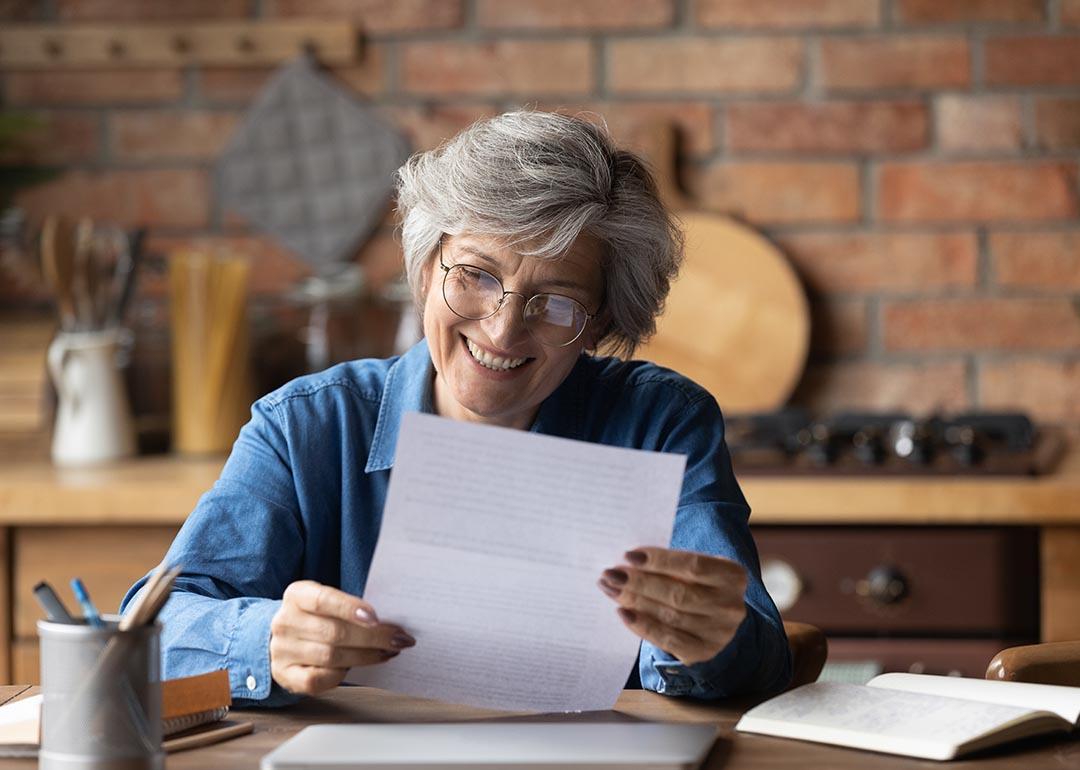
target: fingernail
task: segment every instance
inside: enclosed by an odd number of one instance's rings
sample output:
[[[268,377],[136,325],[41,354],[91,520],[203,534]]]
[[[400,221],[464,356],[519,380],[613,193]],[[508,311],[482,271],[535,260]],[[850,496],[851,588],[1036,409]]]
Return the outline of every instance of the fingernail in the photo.
[[[401,632],[394,635],[391,640],[391,646],[400,649],[410,648],[416,644],[416,640],[406,633]]]
[[[399,655],[399,651],[382,651],[381,656],[382,660],[388,660],[393,658]]]
[[[620,607],[617,611],[620,617],[627,623],[634,623],[638,620],[635,612],[626,608]]]
[[[638,550],[632,550],[625,553],[624,556],[629,563],[635,566],[641,566],[645,564],[647,560],[647,555],[645,552]]]
[[[378,622],[374,614],[363,608],[357,608],[355,612],[356,616],[360,621],[373,624]]]
[[[604,593],[611,598],[615,598],[619,596],[621,592],[621,589],[611,585],[601,579],[597,584]]]
[[[606,569],[603,574],[603,579],[613,586],[624,586],[628,581],[628,576],[625,571],[617,569]]]

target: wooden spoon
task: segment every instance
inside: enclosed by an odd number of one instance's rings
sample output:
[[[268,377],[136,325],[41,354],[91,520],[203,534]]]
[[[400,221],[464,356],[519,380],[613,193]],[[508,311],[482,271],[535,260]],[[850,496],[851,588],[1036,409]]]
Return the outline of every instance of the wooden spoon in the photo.
[[[50,214],[43,222],[41,234],[41,251],[42,271],[55,293],[61,317],[61,328],[66,331],[74,331],[78,324],[73,289],[75,265],[74,238],[74,225],[64,217]]]

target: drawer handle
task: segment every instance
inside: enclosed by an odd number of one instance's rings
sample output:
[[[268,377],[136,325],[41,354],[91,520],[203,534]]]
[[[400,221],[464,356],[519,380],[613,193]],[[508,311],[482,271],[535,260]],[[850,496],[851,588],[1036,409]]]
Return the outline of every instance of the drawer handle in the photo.
[[[908,594],[908,585],[906,577],[896,567],[885,565],[880,565],[873,568],[866,577],[856,582],[855,591],[857,595],[884,606],[896,604],[902,601]]]

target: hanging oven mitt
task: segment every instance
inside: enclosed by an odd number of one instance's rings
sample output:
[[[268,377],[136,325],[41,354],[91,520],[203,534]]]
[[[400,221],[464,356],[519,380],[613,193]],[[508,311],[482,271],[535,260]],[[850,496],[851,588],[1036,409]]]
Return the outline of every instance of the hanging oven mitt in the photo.
[[[409,146],[401,134],[377,115],[375,110],[324,74],[310,56],[306,55],[283,66],[264,87],[216,164],[218,192],[224,205],[246,217],[255,227],[275,237],[311,265],[317,273],[333,272],[336,266],[351,259],[383,219],[393,184],[393,172],[408,158]]]

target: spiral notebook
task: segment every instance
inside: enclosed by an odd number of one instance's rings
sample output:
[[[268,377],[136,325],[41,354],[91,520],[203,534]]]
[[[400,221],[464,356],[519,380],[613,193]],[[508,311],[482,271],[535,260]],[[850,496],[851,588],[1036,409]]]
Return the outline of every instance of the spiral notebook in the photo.
[[[162,720],[163,736],[167,738],[195,727],[224,720],[231,704],[228,670],[220,670],[199,675],[162,681]],[[36,757],[39,742],[40,716],[42,696],[38,694],[0,706],[0,757]],[[164,748],[169,751],[169,741],[164,741]]]

